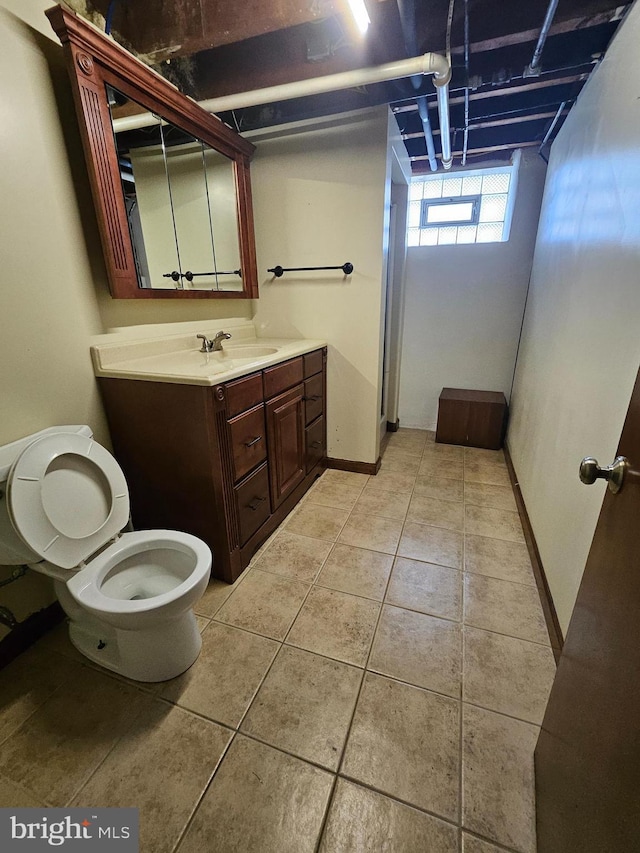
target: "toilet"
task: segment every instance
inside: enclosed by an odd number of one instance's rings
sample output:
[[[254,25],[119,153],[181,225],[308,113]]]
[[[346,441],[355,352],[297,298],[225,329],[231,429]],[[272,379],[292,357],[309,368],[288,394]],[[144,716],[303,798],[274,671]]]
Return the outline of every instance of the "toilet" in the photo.
[[[190,534],[168,530],[123,531],[129,523],[129,494],[124,474],[113,456],[94,440],[89,426],[62,426],[46,429],[0,448],[0,565],[26,564],[33,570],[53,578],[56,595],[69,619],[69,636],[74,646],[90,660],[131,679],[146,682],[164,681],[183,673],[199,656],[201,639],[192,608],[204,592],[209,579],[212,559],[208,545]]]

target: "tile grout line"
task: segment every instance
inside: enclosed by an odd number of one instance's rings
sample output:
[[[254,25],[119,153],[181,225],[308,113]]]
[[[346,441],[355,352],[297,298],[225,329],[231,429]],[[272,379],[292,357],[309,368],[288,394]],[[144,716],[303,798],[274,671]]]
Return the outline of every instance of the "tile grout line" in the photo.
[[[401,530],[393,557],[393,563],[386,582],[383,597],[378,612],[375,625],[371,634],[371,638],[354,704],[345,735],[339,759],[335,773],[335,777],[320,831],[315,848],[316,853],[320,848],[325,832],[334,797],[338,779],[343,765],[347,747],[351,733],[358,706],[363,689],[367,674],[367,667],[372,651],[383,610],[384,602],[393,572],[397,551],[402,534]]]

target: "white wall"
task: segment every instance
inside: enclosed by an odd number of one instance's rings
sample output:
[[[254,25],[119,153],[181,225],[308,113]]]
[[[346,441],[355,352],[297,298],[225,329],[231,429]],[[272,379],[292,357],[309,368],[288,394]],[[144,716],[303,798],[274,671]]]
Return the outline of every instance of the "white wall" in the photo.
[[[640,89],[640,5],[636,4],[619,30],[605,58],[584,89],[552,148],[513,397],[508,442],[563,632],[567,628],[606,488],[601,482],[587,488],[578,481],[578,464],[585,455],[595,455],[603,465],[613,461],[640,360]]]
[[[375,462],[378,454],[377,432],[380,402],[380,358],[384,263],[383,242],[387,128],[386,107],[342,117],[338,125],[331,120],[300,127],[282,128],[251,136],[258,149],[252,165],[252,178],[261,300],[255,302],[255,322],[263,336],[321,338],[328,341],[328,456],[355,461]],[[276,280],[265,270],[276,265],[289,266],[339,265],[348,261],[354,264],[354,273],[346,279],[341,272],[288,273]]]
[[[510,240],[504,243],[407,248],[406,297],[399,417],[401,426],[435,429],[439,395],[443,387],[502,391],[509,397],[534,248],[537,223],[544,184],[545,165],[536,153],[522,156]]]

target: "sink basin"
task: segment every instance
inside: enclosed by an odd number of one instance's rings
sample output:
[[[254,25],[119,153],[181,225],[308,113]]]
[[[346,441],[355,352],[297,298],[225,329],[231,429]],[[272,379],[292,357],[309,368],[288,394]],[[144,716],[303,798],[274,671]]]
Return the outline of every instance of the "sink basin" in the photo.
[[[252,359],[273,355],[278,351],[276,347],[256,346],[249,345],[247,346],[240,346],[230,345],[223,348],[223,354],[227,354],[235,360],[244,359]]]

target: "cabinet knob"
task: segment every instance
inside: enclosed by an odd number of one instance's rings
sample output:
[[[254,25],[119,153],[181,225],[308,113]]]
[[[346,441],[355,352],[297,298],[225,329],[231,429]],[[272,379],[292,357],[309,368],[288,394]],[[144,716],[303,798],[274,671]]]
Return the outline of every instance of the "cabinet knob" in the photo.
[[[262,503],[267,499],[264,497],[257,496],[248,504],[248,508],[253,511],[257,511],[261,503]]]
[[[260,435],[245,443],[245,447],[249,448],[253,446],[259,442],[262,438]]]

